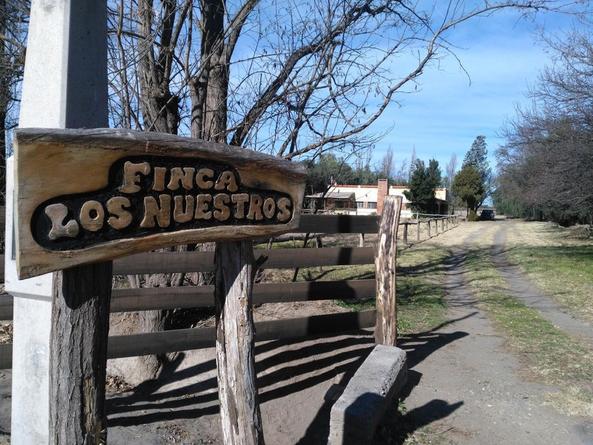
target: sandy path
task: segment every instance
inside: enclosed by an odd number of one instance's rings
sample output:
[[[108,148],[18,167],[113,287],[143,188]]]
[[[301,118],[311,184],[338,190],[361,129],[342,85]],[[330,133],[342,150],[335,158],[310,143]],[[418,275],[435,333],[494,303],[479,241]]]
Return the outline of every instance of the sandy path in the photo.
[[[511,265],[506,254],[507,248],[507,232],[515,226],[513,222],[502,221],[497,223],[498,227],[494,240],[494,246],[492,250],[493,261],[504,280],[513,297],[519,300],[525,305],[535,309],[545,318],[561,330],[582,340],[593,346],[593,326],[573,316],[563,307],[555,302],[551,298],[540,291],[537,285],[530,280],[521,270],[518,266]]]
[[[578,420],[560,414],[552,408],[543,404],[545,394],[555,389],[548,386],[524,380],[521,376],[521,366],[518,359],[505,350],[505,340],[493,327],[486,315],[480,310],[467,286],[463,268],[464,252],[484,234],[484,225],[476,225],[465,239],[462,246],[453,248],[454,254],[447,263],[447,300],[449,305],[448,320],[442,327],[416,338],[410,338],[405,344],[411,364],[410,379],[413,387],[405,402],[411,422],[417,426],[430,424],[432,432],[440,433],[440,439],[445,443],[474,444],[593,444],[593,427]]]

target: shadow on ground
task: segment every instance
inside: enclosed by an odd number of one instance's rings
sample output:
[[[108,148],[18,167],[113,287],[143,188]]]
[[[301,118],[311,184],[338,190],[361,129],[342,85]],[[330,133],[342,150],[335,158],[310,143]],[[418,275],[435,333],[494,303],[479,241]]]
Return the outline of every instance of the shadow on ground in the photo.
[[[337,382],[325,397],[325,401],[318,409],[313,421],[306,430],[299,444],[313,444],[324,443],[328,435],[330,409],[337,397],[335,388],[343,388],[373,347],[373,337],[369,331],[359,331],[346,336],[287,341],[273,341],[256,345],[256,362],[260,400],[263,404],[323,383]],[[185,355],[181,354],[166,365],[157,379],[145,382],[128,393],[113,396],[106,401],[110,427],[140,425],[194,418],[218,413],[217,393],[214,358],[187,368],[180,368]],[[403,337],[399,345],[408,352],[409,382],[403,394],[404,398],[421,379],[421,374],[413,371],[413,367],[438,349],[467,335],[463,332],[443,333],[436,332],[442,325],[433,330]],[[458,407],[435,399],[428,405],[405,414],[398,422],[398,431],[392,433],[404,439],[417,428],[434,420],[445,417]],[[391,423],[394,413],[390,411],[387,415]]]

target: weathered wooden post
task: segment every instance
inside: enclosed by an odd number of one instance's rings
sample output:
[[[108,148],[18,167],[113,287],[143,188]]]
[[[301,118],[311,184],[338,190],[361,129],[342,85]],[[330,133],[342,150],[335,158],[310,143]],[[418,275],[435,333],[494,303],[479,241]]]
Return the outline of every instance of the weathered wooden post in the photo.
[[[417,230],[416,232],[417,242],[419,242],[421,238],[421,231],[420,220],[417,218],[416,224]]]
[[[364,247],[364,241],[365,243],[364,235],[365,235],[364,233],[360,233],[359,236],[359,247]]]
[[[105,379],[105,365],[111,273],[111,263],[87,266],[23,280],[17,278],[13,251],[6,261],[6,289],[15,296],[14,316],[12,419],[11,443],[98,443],[104,439],[105,429],[103,406]],[[107,127],[107,63],[106,6],[104,1],[67,1],[49,4],[41,1],[32,1],[19,127]],[[24,198],[8,199],[10,220],[18,219],[18,208]],[[13,239],[16,229],[8,225],[11,246],[19,241]],[[14,178],[11,172],[7,191],[14,192]],[[37,169],[48,168],[43,164],[37,164]],[[8,170],[15,164],[12,159]],[[17,146],[15,152],[17,159],[19,155]]]
[[[375,343],[396,346],[397,337],[396,278],[397,240],[397,232],[399,223],[402,201],[401,197],[387,196],[385,201],[380,223],[377,251],[375,259],[376,273],[376,310]]]
[[[16,182],[17,221],[16,226],[16,259],[19,278],[27,278],[57,270],[68,269],[61,274],[55,274],[56,288],[62,290],[68,308],[57,304],[57,321],[69,314],[68,323],[59,326],[52,340],[64,369],[55,371],[53,395],[63,403],[64,417],[52,417],[53,434],[63,443],[94,443],[103,436],[99,411],[102,405],[98,375],[104,371],[104,363],[95,362],[92,376],[87,368],[87,353],[95,360],[107,342],[98,343],[93,326],[77,325],[84,315],[95,311],[97,320],[106,319],[105,306],[94,307],[89,297],[108,295],[111,283],[94,286],[94,293],[77,293],[72,290],[89,288],[87,283],[78,283],[77,271],[94,270],[101,278],[106,271],[101,262],[130,254],[178,244],[216,241],[217,355],[221,412],[225,444],[261,443],[263,439],[255,378],[251,301],[254,263],[250,239],[273,236],[293,230],[298,226],[306,176],[303,168],[296,164],[236,147],[194,140],[166,134],[104,129],[78,130],[21,129],[16,132],[17,149]],[[64,425],[69,421],[83,423],[67,432]],[[63,400],[68,389],[74,395],[70,401]],[[81,275],[90,283],[92,278],[85,273]],[[81,375],[87,378],[79,388]],[[90,333],[80,333],[78,329],[88,329]],[[69,346],[67,351],[60,351],[64,344]],[[76,299],[77,294],[88,298]],[[77,369],[75,359],[81,364]]]
[[[403,224],[404,228],[403,237],[403,241],[406,246],[408,243],[408,223],[406,222],[404,223]]]
[[[215,255],[216,259],[216,282],[215,286],[216,314],[216,352],[220,409],[224,444],[264,444],[263,433],[256,382],[254,349],[254,325],[252,313],[252,288],[254,269],[254,259],[251,241],[217,243]]]
[[[432,238],[431,237],[431,221],[433,220],[429,219],[427,221],[428,235],[428,239]]]

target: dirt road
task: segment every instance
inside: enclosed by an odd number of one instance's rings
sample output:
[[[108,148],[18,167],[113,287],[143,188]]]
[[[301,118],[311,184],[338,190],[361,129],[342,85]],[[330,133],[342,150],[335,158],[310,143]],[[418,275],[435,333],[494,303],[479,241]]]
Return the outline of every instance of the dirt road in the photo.
[[[407,339],[405,343],[412,367],[410,372],[412,387],[405,403],[411,423],[417,427],[429,425],[431,443],[486,444],[593,444],[593,419],[567,417],[545,403],[545,396],[556,389],[525,378],[521,363],[505,346],[505,338],[495,330],[487,316],[479,307],[468,285],[464,264],[464,255],[484,235],[486,227],[477,223],[459,244],[452,248],[453,254],[447,264],[447,285],[448,321],[438,328],[418,338]],[[526,284],[518,269],[505,269],[511,285]],[[492,252],[498,255],[503,249],[504,235],[496,236]],[[506,221],[491,223],[487,229],[504,234]],[[545,313],[554,319],[563,317],[555,313],[559,308],[545,304]],[[535,304],[532,296],[543,298],[532,290],[524,296]],[[508,264],[500,256],[497,265],[504,269]],[[460,233],[451,232],[444,237],[454,237]],[[572,322],[569,327],[574,328],[578,322]]]

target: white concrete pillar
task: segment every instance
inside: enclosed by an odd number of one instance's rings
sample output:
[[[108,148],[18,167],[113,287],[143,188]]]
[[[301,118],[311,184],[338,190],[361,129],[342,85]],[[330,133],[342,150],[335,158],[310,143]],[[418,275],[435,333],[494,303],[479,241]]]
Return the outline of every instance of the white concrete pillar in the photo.
[[[107,108],[105,20],[104,2],[95,0],[32,0],[19,123],[19,127],[71,128],[82,127],[107,127]],[[49,353],[52,300],[53,275],[49,274],[25,280],[18,280],[14,258],[13,226],[14,155],[7,159],[5,288],[14,298],[14,324],[12,390],[11,443],[15,445],[48,444],[49,418]]]

